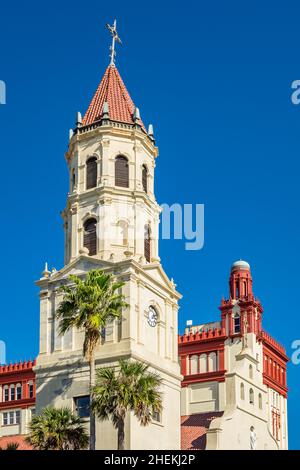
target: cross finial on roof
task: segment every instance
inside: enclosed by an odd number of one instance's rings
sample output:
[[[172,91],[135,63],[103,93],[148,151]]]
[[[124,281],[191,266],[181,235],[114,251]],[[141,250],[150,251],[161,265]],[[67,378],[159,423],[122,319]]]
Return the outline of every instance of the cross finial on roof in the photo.
[[[107,23],[106,26],[110,32],[112,37],[112,44],[110,47],[110,56],[111,62],[110,60],[110,65],[115,65],[115,55],[116,57],[115,45],[116,41],[120,44],[122,44],[121,40],[119,37],[117,32],[116,19],[115,19],[113,24],[112,26]]]

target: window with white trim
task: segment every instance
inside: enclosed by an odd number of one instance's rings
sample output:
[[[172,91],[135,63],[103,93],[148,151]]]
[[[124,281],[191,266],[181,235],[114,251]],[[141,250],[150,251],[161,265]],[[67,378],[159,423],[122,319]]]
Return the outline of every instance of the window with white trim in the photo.
[[[34,394],[34,387],[33,382],[29,382],[28,385],[28,392],[29,398],[33,398]]]
[[[153,421],[160,423],[161,423],[161,418],[162,420],[161,413],[159,412],[154,412],[153,415]]]
[[[240,333],[240,316],[237,312],[234,316],[234,332],[235,334]]]
[[[2,425],[4,426],[13,425],[17,425],[21,423],[21,414],[20,410],[18,410],[14,411],[4,412],[2,416]]]
[[[22,386],[21,384],[17,384],[16,389],[16,398],[17,400],[21,400],[22,398]]]
[[[3,396],[3,398],[5,402],[8,401],[9,401],[9,390],[8,386],[5,386]]]

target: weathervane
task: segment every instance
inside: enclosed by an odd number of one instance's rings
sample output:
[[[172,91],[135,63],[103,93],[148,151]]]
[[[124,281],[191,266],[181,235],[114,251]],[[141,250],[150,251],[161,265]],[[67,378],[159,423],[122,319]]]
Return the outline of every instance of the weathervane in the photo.
[[[110,59],[111,57],[110,65],[115,65],[115,59],[116,53],[115,48],[115,44],[116,40],[119,44],[122,44],[121,40],[119,37],[117,32],[116,19],[115,19],[113,24],[112,26],[107,23],[106,26],[110,32],[112,37],[112,44],[110,48]]]

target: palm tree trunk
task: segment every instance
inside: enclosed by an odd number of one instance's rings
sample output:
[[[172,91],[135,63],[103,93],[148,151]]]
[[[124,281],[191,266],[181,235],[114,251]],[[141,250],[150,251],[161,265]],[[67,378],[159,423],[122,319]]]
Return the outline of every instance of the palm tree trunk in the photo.
[[[124,419],[121,418],[118,423],[118,450],[124,450],[125,433],[124,428]]]
[[[92,355],[89,360],[90,366],[90,450],[95,450],[96,446],[96,424],[95,415],[92,411],[92,395],[91,391],[95,384],[95,360],[94,355]]]

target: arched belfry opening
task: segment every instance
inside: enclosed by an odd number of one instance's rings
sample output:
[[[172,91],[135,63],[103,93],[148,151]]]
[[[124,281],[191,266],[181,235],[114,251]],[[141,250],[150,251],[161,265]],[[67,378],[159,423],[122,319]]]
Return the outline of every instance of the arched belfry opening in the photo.
[[[86,189],[90,189],[96,187],[97,185],[97,159],[96,157],[92,157],[87,160],[86,165]]]
[[[144,256],[147,262],[150,262],[151,260],[151,229],[149,224],[147,224],[145,225],[144,234]]]
[[[125,156],[121,155],[118,155],[115,159],[115,186],[128,188],[129,186],[129,165],[128,160]]]
[[[92,218],[87,220],[84,224],[84,235],[83,246],[88,249],[90,257],[96,255],[97,251],[97,223],[96,219]]]

